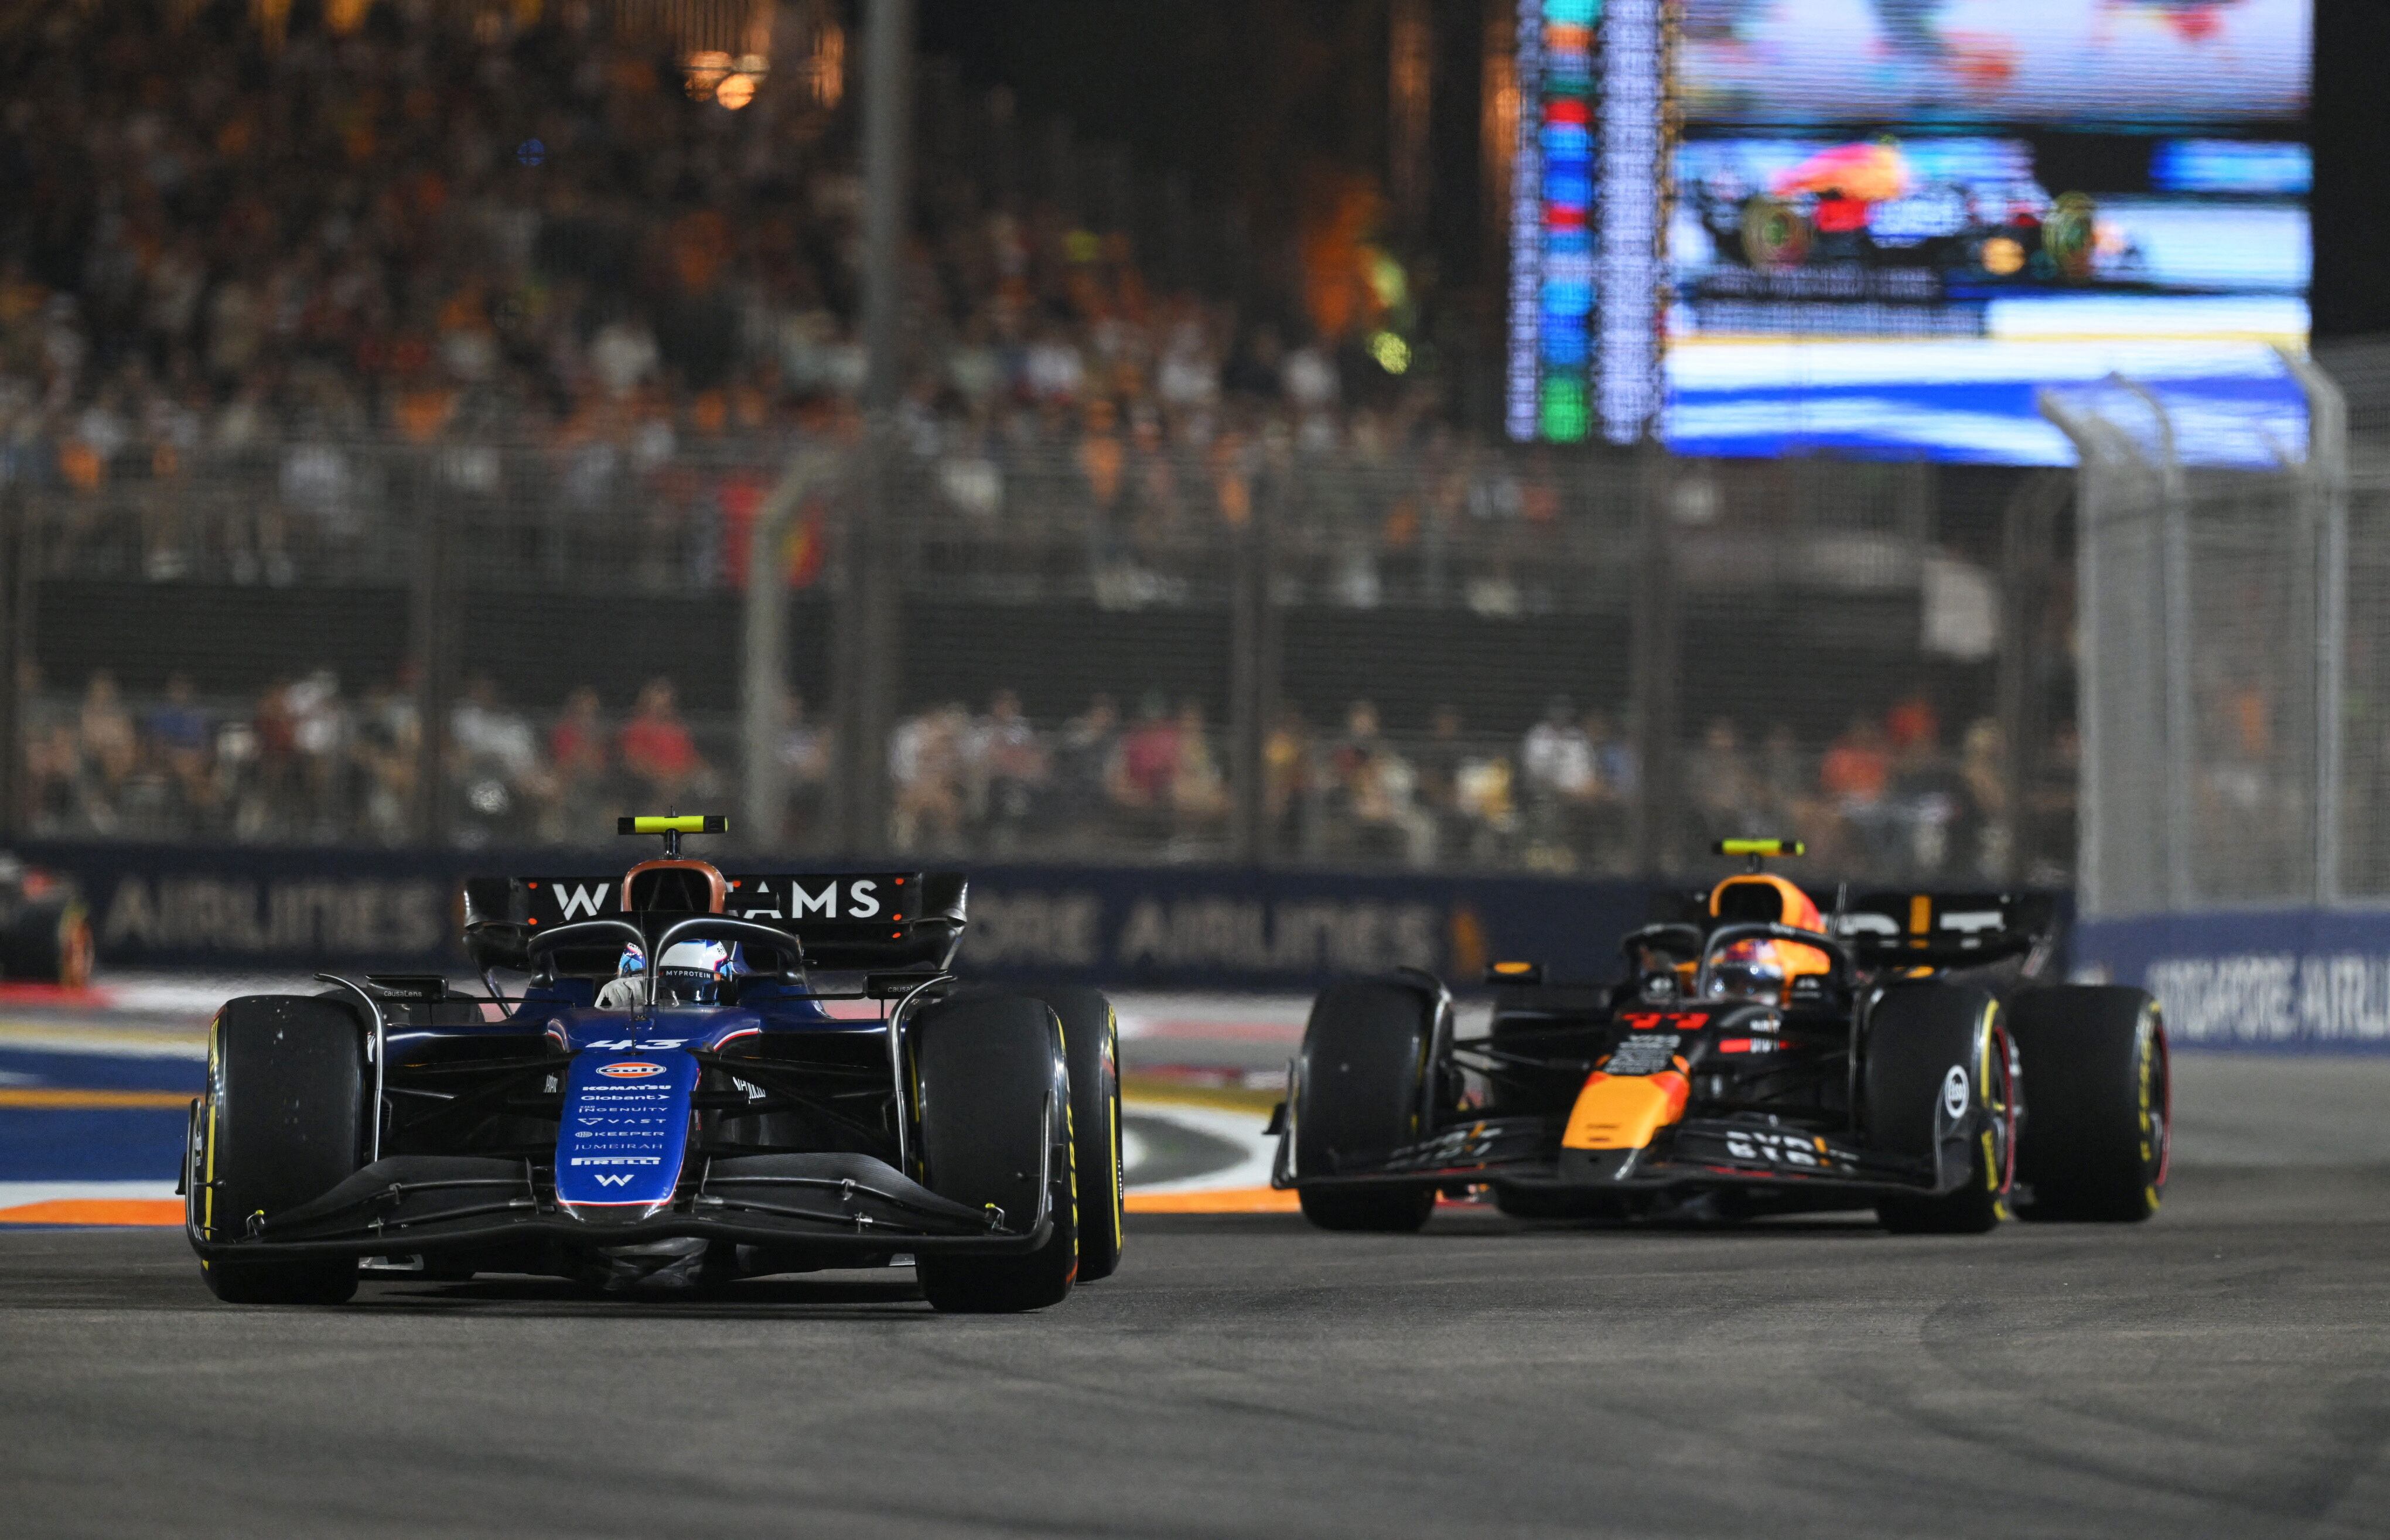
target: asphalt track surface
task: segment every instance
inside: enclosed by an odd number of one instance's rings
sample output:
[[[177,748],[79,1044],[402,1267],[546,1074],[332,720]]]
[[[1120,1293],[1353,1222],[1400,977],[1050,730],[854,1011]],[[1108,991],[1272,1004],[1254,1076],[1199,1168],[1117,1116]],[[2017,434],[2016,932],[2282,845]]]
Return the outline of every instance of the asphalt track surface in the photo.
[[[2390,1059],[2193,1054],[2178,1059],[2178,1173],[2164,1213],[2142,1227],[2009,1226],[1986,1238],[1895,1238],[1845,1219],[1704,1230],[1523,1226],[1480,1208],[1446,1208],[1420,1238],[1328,1236],[1287,1214],[1135,1215],[1124,1271],[1036,1316],[968,1319],[931,1314],[903,1269],[752,1281],[708,1299],[609,1297],[543,1280],[369,1281],[350,1307],[280,1311],[216,1304],[174,1229],[0,1226],[0,1538],[71,1535],[1303,1535],[2384,1536],[2390,1521]],[[0,1162],[22,1176],[146,1176],[175,1138],[175,1111],[45,1109],[46,1086],[182,1085],[175,1060],[39,1057],[19,1045],[0,1117]],[[1261,1031],[1226,1015],[1164,1026],[1124,1046],[1133,1071],[1203,1065],[1258,1073],[1284,1061],[1290,1021]],[[1138,1116],[1145,1181],[1186,1180],[1240,1159],[1222,1131]]]
[[[2390,1521],[2390,1169],[2215,1167],[2183,1172],[2161,1218],[2141,1227],[2010,1226],[1988,1238],[1897,1238],[1844,1221],[1701,1232],[1523,1227],[1475,1209],[1441,1212],[1420,1238],[1327,1236],[1287,1215],[1137,1218],[1123,1273],[1034,1317],[960,1318],[930,1314],[900,1271],[752,1281],[706,1302],[623,1301],[532,1280],[369,1283],[348,1308],[276,1311],[212,1303],[173,1231],[28,1229],[0,1237],[0,1529],[13,1535],[2381,1535]]]

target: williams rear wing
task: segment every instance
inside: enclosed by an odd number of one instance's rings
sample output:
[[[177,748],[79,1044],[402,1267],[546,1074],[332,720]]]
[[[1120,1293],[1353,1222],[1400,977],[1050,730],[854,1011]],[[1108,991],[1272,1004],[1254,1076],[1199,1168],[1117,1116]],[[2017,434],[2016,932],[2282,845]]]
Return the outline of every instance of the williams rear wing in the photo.
[[[944,969],[951,960],[966,924],[967,881],[961,873],[917,871],[828,874],[725,872],[721,914],[771,928],[792,938],[809,967],[830,971]],[[465,944],[476,966],[527,969],[529,943],[542,930],[596,918],[631,919],[652,940],[672,924],[705,911],[690,894],[710,882],[710,873],[701,883],[642,884],[626,904],[621,877],[474,877],[465,881]],[[559,954],[559,964],[569,971],[610,970],[618,943],[594,943],[587,958],[569,947]]]

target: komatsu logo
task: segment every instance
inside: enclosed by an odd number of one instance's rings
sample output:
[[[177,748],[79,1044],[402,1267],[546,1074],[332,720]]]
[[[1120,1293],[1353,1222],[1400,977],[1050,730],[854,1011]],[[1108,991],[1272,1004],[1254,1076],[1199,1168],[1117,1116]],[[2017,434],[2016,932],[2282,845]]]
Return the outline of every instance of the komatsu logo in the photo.
[[[593,918],[599,914],[611,883],[598,883],[594,890],[583,887],[568,887],[559,884],[553,888],[564,918],[570,920],[585,914]]]

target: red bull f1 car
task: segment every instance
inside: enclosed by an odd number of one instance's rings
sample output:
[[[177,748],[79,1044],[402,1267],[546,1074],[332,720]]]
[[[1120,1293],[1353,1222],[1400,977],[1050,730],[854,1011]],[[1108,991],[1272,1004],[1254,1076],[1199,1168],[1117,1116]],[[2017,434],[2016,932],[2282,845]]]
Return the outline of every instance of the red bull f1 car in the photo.
[[[450,1279],[494,1272],[561,1275],[606,1287],[697,1287],[762,1274],[910,1263],[932,1306],[947,1311],[1017,1311],[1051,1305],[1117,1266],[1123,1236],[1117,1032],[1108,1001],[1089,989],[1014,994],[964,986],[945,971],[965,927],[965,882],[951,872],[730,873],[679,853],[681,835],[724,831],[725,819],[624,818],[623,832],[664,835],[665,853],[610,877],[495,878],[467,882],[464,941],[490,992],[460,992],[441,977],[324,978],[321,994],[236,997],[212,1023],[206,1093],[192,1105],[185,1175],[187,1234],[212,1292],[238,1303],[339,1303],[353,1294],[365,1261]],[[529,978],[511,998],[496,981],[509,969]]]
[[[2157,1211],[2168,1177],[2168,1042],[2156,1003],[2142,991],[2049,982],[2057,928],[2048,901],[1995,893],[1873,893],[1839,899],[1830,918],[1794,883],[1760,869],[1764,855],[1800,853],[1792,841],[1730,841],[1718,847],[1750,864],[1698,899],[1694,912],[1625,936],[1624,977],[1600,987],[1546,982],[1533,963],[1494,964],[1494,1013],[1484,1035],[1456,1037],[1453,995],[1433,976],[1407,971],[1334,984],[1317,999],[1279,1118],[1276,1186],[1296,1189],[1304,1214],[1323,1228],[1404,1231],[1423,1226],[1439,1193],[1487,1192],[1504,1213],[1528,1218],[1741,1217],[1869,1208],[1894,1232],[1972,1233],[1992,1230],[2014,1207],[2026,1217],[2138,1222]]]

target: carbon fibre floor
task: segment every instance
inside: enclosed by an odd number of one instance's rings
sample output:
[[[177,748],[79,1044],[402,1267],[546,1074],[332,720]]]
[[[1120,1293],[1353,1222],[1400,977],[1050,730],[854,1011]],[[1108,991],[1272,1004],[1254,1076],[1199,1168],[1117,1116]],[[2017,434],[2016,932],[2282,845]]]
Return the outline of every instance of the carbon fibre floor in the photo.
[[[2141,1228],[2011,1226],[1989,1238],[1896,1238],[1852,1223],[1765,1224],[1731,1232],[1530,1230],[1478,1211],[1444,1212],[1419,1238],[1326,1236],[1291,1216],[1137,1217],[1124,1271],[1035,1317],[971,1320],[930,1315],[901,1273],[753,1282],[705,1303],[619,1302],[536,1282],[373,1283],[345,1310],[270,1311],[214,1305],[173,1231],[0,1232],[0,1532],[46,1535],[1306,1535],[2380,1536],[2390,1524],[2390,1167],[2187,1169],[2161,1218]]]

